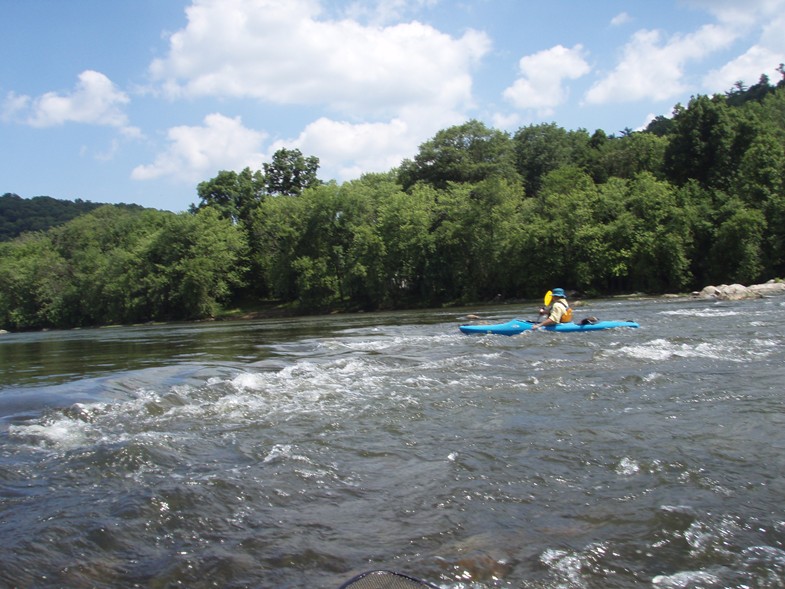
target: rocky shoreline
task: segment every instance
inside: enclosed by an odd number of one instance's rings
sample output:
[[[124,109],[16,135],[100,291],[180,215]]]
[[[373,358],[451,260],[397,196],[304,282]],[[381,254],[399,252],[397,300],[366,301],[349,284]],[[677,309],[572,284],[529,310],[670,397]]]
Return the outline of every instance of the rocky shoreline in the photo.
[[[749,299],[762,298],[766,296],[779,295],[785,295],[785,282],[771,280],[765,283],[747,286],[739,284],[712,286],[706,286],[701,291],[692,293],[695,298],[730,301]]]

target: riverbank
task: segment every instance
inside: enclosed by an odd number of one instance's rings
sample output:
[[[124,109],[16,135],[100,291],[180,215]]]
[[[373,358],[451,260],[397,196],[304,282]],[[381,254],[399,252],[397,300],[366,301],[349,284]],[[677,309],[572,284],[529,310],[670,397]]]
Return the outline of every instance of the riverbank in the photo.
[[[631,293],[620,295],[611,295],[598,298],[613,298],[629,300],[639,300],[663,298],[700,298],[710,300],[738,300],[759,298],[769,296],[785,295],[785,281],[781,279],[772,279],[764,283],[746,286],[739,284],[712,286],[706,286],[702,290],[689,293],[672,293],[655,295],[644,293]],[[363,313],[363,310],[336,307],[316,312],[306,312],[290,304],[275,301],[263,302],[251,302],[245,301],[230,308],[220,310],[214,316],[195,321],[242,321],[291,318],[297,317]],[[498,300],[450,305],[444,305],[443,309],[473,307],[478,308],[502,304],[513,306],[540,305],[540,300],[518,299],[511,299],[503,301]],[[573,306],[580,307],[582,298],[572,291],[570,298]],[[119,328],[125,325],[98,325],[87,328]],[[183,322],[147,322],[145,325],[177,323]],[[14,333],[4,329],[0,329],[0,335]],[[416,310],[415,306],[406,310]]]

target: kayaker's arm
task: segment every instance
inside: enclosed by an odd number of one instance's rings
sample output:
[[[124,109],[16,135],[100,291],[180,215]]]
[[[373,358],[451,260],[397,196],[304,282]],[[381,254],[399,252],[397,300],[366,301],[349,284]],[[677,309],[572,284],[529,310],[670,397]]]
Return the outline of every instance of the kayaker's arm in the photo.
[[[541,327],[545,327],[549,325],[556,324],[556,322],[552,319],[549,317],[540,323],[535,324],[532,326],[532,330],[536,330]]]

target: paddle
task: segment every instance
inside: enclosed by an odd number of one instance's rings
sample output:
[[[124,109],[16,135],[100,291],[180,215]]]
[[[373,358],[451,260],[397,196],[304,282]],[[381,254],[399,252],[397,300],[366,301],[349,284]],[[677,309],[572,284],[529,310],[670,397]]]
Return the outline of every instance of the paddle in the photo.
[[[544,304],[546,307],[551,305],[552,299],[552,291],[548,290],[544,296]]]

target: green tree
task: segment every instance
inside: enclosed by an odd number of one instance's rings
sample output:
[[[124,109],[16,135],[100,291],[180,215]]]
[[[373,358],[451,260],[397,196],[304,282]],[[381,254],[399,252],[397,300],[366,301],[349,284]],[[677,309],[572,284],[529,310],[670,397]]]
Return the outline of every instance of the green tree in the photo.
[[[335,267],[340,283],[339,293],[345,305],[352,308],[375,309],[382,305],[386,298],[384,267],[385,246],[377,228],[379,204],[400,193],[400,187],[391,181],[392,175],[371,174],[340,186],[335,195],[335,227],[331,236],[332,247],[336,253]]]
[[[665,137],[671,134],[673,130],[673,119],[661,115],[655,117],[646,127],[645,131],[659,137]],[[682,108],[678,104],[675,109],[679,110]]]
[[[0,308],[0,318],[16,329],[75,326],[171,319],[195,319],[209,316],[240,287],[245,241],[241,230],[209,207],[195,214],[176,214],[153,210],[133,211],[105,206],[45,234],[32,234],[9,243],[0,262]]]
[[[631,179],[641,172],[650,172],[658,177],[662,177],[662,173],[665,153],[669,140],[650,133],[634,132],[619,138],[614,138],[607,141],[597,150],[596,165],[602,169],[602,174],[593,171],[594,178],[602,178],[615,177]]]
[[[305,189],[317,186],[321,184],[317,176],[319,165],[319,159],[314,156],[305,157],[299,149],[290,149],[282,148],[275,152],[270,163],[263,163],[264,181],[267,193],[271,195],[294,196],[300,195]]]
[[[69,295],[69,286],[65,261],[56,252],[49,238],[44,233],[29,233],[11,242],[0,243],[0,326],[7,329],[22,330],[67,326],[65,302]]]
[[[554,123],[533,125],[519,129],[514,136],[516,166],[524,181],[525,191],[528,196],[537,196],[542,186],[542,181],[546,174],[563,166],[571,165],[586,169],[590,159],[590,137],[585,130],[567,131]],[[595,143],[600,140],[600,136],[595,136]]]
[[[544,237],[543,250],[537,253],[547,262],[537,275],[538,290],[546,289],[555,284],[568,284],[582,290],[589,287],[589,276],[593,262],[590,252],[586,248],[588,244],[585,228],[593,223],[594,207],[598,194],[592,178],[578,167],[572,166],[562,166],[546,174],[542,180],[542,187],[537,198],[540,206],[540,215],[547,233]]]
[[[673,130],[668,147],[665,153],[664,164],[668,179],[678,185],[682,185],[692,178],[705,187],[723,189],[727,188],[733,172],[732,157],[736,133],[733,117],[724,99],[717,97],[698,96],[691,99],[687,107],[675,111],[673,122]]]
[[[713,275],[718,281],[750,284],[760,279],[764,268],[763,253],[763,238],[766,227],[766,221],[762,211],[746,208],[740,201],[730,201],[724,211],[725,218],[717,228],[713,246],[709,254]]]
[[[194,213],[208,206],[217,210],[221,216],[235,223],[242,222],[246,224],[250,221],[251,211],[264,199],[265,181],[260,171],[253,172],[247,167],[239,173],[231,171],[220,171],[216,177],[198,184],[197,191],[200,201],[196,207],[192,205],[190,210]]]
[[[785,143],[785,117],[781,115],[785,110],[785,79],[784,77],[776,91],[766,97],[761,104],[760,109],[760,115],[761,123],[765,125],[767,130],[774,134],[780,144]]]
[[[500,211],[499,216],[504,218],[505,224],[501,231],[496,232],[494,239],[498,258],[495,272],[497,292],[506,297],[538,297],[542,295],[542,287],[547,283],[547,288],[551,288],[552,284],[549,279],[551,275],[549,244],[551,233],[549,224],[542,214],[541,203],[534,199],[521,197],[516,205],[508,201],[506,207],[513,206],[514,210],[506,212]]]
[[[428,185],[421,183],[408,192],[398,191],[390,194],[380,202],[375,230],[382,245],[382,273],[384,284],[382,304],[396,307],[405,302],[416,302],[424,300],[427,296],[426,274],[428,266],[434,258],[434,241],[431,231],[437,190]]]
[[[402,163],[399,172],[399,179],[404,189],[408,190],[418,182],[423,182],[444,190],[451,183],[475,183],[491,177],[500,177],[512,182],[518,182],[519,178],[515,169],[514,152],[510,137],[502,131],[491,129],[477,120],[472,121],[440,131],[430,140],[422,144],[414,160],[407,160]]]
[[[304,191],[299,198],[268,198],[258,210],[253,231],[262,243],[261,249],[264,253],[260,263],[274,296],[286,301],[298,301],[302,309],[307,311],[320,309],[329,304],[343,299],[341,275],[345,266],[346,238],[345,223],[336,184],[332,183]]]
[[[770,276],[781,277],[785,276],[785,193],[780,192],[771,196],[768,201],[764,211],[768,232],[765,238],[765,246],[767,253],[767,258],[766,267]]]
[[[703,187],[693,179],[682,186],[674,187],[674,196],[686,237],[684,241],[686,256],[689,261],[689,268],[688,275],[692,277],[690,283],[693,288],[700,288],[714,281],[712,275],[708,253],[713,246],[716,230],[717,220],[717,211],[728,198],[723,191]]]
[[[632,247],[630,266],[632,281],[636,288],[651,292],[679,291],[691,281],[687,254],[692,236],[676,199],[676,192],[669,183],[658,181],[651,173],[645,172],[636,176],[630,184],[626,207],[635,219],[635,240]]]
[[[778,142],[772,134],[762,130],[755,137],[741,158],[735,182],[734,192],[748,204],[760,208],[764,207],[770,198],[782,192],[785,185],[785,149],[782,143]]]
[[[518,283],[509,276],[504,257],[509,248],[510,232],[516,232],[517,209],[523,199],[522,186],[500,177],[492,177],[476,183],[452,184],[445,190],[437,191],[434,199],[432,230],[433,254],[427,265],[426,278],[428,298],[432,304],[460,301],[488,300],[517,290]]]
[[[38,196],[28,199],[24,199],[15,194],[7,193],[0,197],[0,241],[10,240],[25,232],[45,231],[52,227],[60,226],[74,218],[87,213],[103,205],[77,199],[73,201],[56,199],[48,196]],[[129,205],[113,205],[118,207],[129,208]]]
[[[240,262],[245,258],[246,243],[243,233],[228,220],[221,217],[219,212],[209,207],[199,211],[196,215],[182,214],[168,217],[161,228],[149,237],[140,253],[143,263],[138,277],[140,294],[144,296],[150,309],[150,315],[156,319],[197,319],[212,316],[217,310],[220,303],[229,300],[234,289],[241,287],[244,270]]]
[[[138,243],[160,228],[173,213],[153,210],[124,210],[109,206],[98,209],[50,232],[51,239],[60,254],[67,262],[69,282],[73,294],[68,301],[69,324],[73,326],[142,321],[149,318],[149,308],[133,294],[138,284],[128,278],[144,267],[135,251],[138,247]]]

